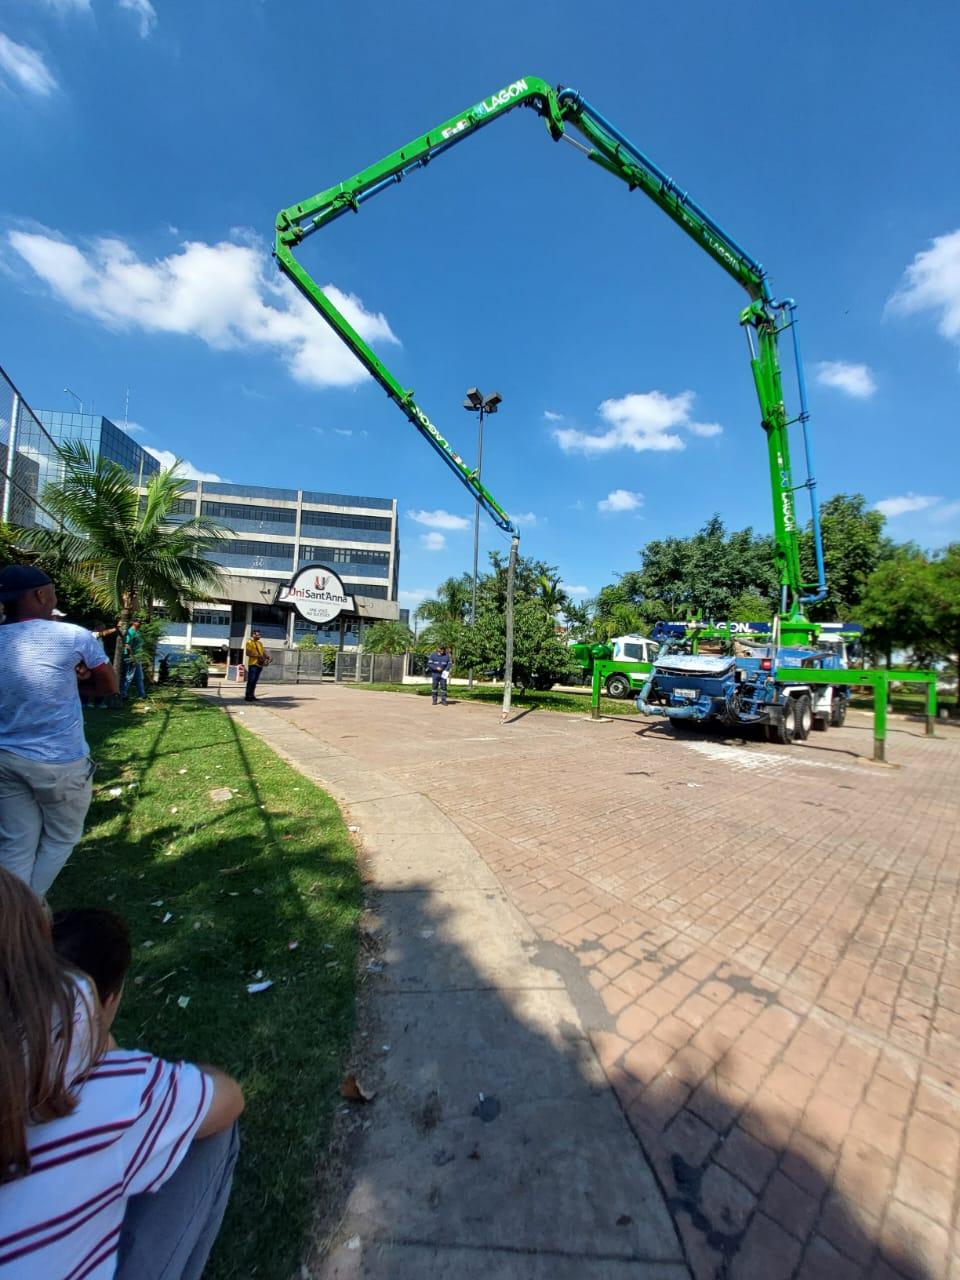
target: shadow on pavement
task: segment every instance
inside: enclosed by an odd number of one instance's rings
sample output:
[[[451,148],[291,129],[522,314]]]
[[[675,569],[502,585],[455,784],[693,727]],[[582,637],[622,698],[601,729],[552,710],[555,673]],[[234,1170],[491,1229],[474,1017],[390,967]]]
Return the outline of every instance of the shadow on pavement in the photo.
[[[463,902],[474,894],[477,912],[449,909],[446,897],[413,876],[369,894],[368,926],[377,951],[364,972],[369,1015],[356,1046],[356,1070],[375,1101],[342,1108],[349,1152],[341,1204],[320,1226],[318,1252],[303,1274],[323,1280],[412,1280],[424,1276],[465,1280],[680,1280],[824,1280],[859,1277],[943,1280],[922,1261],[924,1240],[879,1229],[856,1205],[835,1193],[809,1142],[810,1159],[779,1117],[752,1104],[746,1091],[722,1082],[705,1055],[692,1050],[668,1075],[618,1055],[614,1023],[589,980],[589,970],[574,951],[517,932],[516,944],[488,933],[482,907],[502,895],[462,882],[449,888]]]

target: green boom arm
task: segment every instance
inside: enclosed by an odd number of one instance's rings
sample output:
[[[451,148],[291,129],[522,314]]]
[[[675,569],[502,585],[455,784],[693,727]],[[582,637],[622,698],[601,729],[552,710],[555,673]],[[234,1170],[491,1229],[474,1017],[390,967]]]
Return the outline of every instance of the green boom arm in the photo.
[[[775,302],[770,295],[764,270],[679,187],[578,94],[565,88],[557,91],[541,79],[526,76],[456,116],[349,179],[278,213],[275,252],[280,267],[337,333],[502,529],[517,534],[509,517],[415,401],[413,392],[403,388],[294,256],[293,250],[305,237],[348,211],[358,212],[362,203],[519,105],[530,107],[543,117],[552,138],[570,140],[594,162],[651,199],[747,291],[751,303],[741,312],[740,321],[747,329],[753,374],[768,442],[776,553],[785,641],[804,632],[803,604],[824,598],[825,587],[814,479],[811,474],[805,390],[796,337],[795,305],[790,300]],[[802,409],[795,420],[803,425],[809,479],[797,486],[793,485],[788,436],[789,421],[784,401],[777,335],[787,327],[793,331]],[[818,573],[814,592],[802,581],[794,493],[801,486],[810,492]],[[571,139],[567,126],[575,128],[590,146]]]

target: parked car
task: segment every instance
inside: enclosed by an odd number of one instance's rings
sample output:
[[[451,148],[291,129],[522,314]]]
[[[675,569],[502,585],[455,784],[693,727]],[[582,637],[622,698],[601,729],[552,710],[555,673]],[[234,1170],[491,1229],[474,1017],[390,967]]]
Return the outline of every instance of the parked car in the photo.
[[[165,653],[159,662],[158,683],[186,687],[207,687],[209,683],[208,661],[205,654],[195,651],[173,651]]]

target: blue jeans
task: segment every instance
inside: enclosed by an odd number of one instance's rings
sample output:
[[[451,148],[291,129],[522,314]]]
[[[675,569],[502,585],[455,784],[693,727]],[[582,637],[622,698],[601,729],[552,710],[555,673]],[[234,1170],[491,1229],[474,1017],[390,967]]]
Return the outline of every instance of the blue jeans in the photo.
[[[247,670],[245,700],[254,700],[256,687],[263,669],[261,665],[250,665]]]
[[[441,703],[446,706],[447,698],[447,681],[445,678],[446,672],[431,671],[432,693],[432,701],[435,705],[437,701],[438,687],[441,697]]]
[[[130,1198],[127,1205],[119,1245],[116,1280],[199,1280],[221,1225],[229,1198],[235,1165],[239,1152],[239,1130],[235,1123],[231,1128],[207,1138],[193,1141],[175,1174],[155,1193],[146,1193]]]
[[[128,662],[125,667],[123,691],[124,698],[128,695],[131,684],[136,684],[137,694],[141,699],[146,698],[142,662]]]

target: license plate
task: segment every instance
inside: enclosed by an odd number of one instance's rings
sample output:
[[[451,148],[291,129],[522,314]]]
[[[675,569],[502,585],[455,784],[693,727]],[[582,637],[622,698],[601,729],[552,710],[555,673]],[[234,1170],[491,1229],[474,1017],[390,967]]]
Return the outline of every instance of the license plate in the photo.
[[[699,697],[699,690],[688,688],[675,688],[673,691],[674,695],[680,697],[696,701]]]

